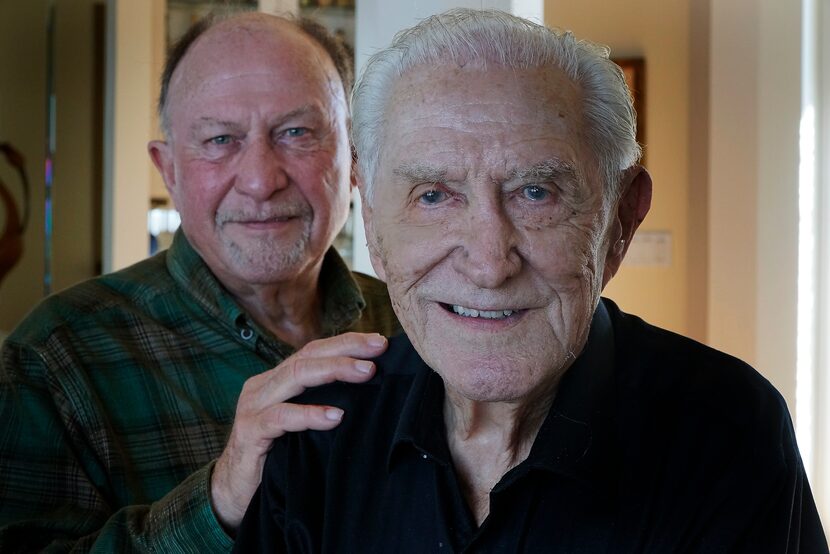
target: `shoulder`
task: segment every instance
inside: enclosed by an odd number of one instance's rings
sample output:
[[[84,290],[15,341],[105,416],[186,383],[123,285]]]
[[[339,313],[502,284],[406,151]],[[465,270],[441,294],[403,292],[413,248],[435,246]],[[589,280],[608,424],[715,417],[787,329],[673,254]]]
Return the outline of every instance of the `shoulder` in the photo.
[[[401,330],[400,325],[394,312],[385,283],[376,278],[357,272],[351,272],[360,290],[365,302],[365,306],[359,324],[360,328],[354,330],[361,330],[378,332],[387,336],[397,335]]]
[[[777,448],[794,442],[789,412],[782,396],[765,377],[744,361],[676,333],[650,325],[638,317],[623,313],[612,302],[605,300],[615,332],[616,375],[620,406],[625,406],[624,412],[653,421],[647,426],[657,428],[669,435],[683,435],[685,440],[700,440],[708,444],[718,443],[726,449],[763,443]]]
[[[6,339],[8,343],[32,345],[43,343],[59,329],[66,328],[82,330],[100,320],[110,320],[128,317],[130,312],[145,306],[162,294],[169,294],[174,282],[166,269],[164,252],[122,270],[90,279],[47,297],[37,305]]]
[[[345,409],[356,408],[360,410],[372,410],[374,406],[391,401],[403,403],[418,372],[428,369],[405,334],[400,334],[391,338],[387,350],[380,356],[372,360],[376,367],[375,375],[368,382],[353,384],[354,383],[337,382],[309,389],[294,399],[297,403],[334,405]]]
[[[614,303],[606,299],[605,304],[608,309],[613,325],[619,370],[625,372],[625,377],[637,380],[647,388],[648,382],[641,381],[647,379],[655,385],[669,387],[673,384],[688,387],[716,388],[734,391],[754,391],[759,394],[780,396],[765,378],[747,363],[735,357],[673,332],[651,325],[636,316],[622,312]]]
[[[285,479],[283,486],[295,487],[304,480],[311,479],[315,482],[322,480],[320,467],[342,460],[351,460],[350,472],[360,474],[367,467],[380,467],[387,455],[401,421],[414,392],[416,379],[421,371],[428,370],[405,336],[401,335],[392,339],[386,353],[375,359],[377,373],[369,382],[357,384],[338,382],[309,389],[291,401],[291,403],[336,406],[344,411],[342,423],[330,431],[308,431],[285,434],[274,441],[265,470],[275,476],[283,475]],[[361,452],[359,459],[354,459],[353,452]]]

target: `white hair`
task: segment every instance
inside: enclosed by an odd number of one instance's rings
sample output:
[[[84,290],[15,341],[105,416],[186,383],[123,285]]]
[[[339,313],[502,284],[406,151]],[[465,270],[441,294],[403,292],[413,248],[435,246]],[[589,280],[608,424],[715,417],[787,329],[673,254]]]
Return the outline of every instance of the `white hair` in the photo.
[[[411,28],[399,32],[389,47],[376,53],[371,57],[357,82],[352,94],[352,135],[367,199],[371,201],[377,166],[384,140],[385,113],[390,101],[389,95],[396,80],[416,66],[452,63],[462,64],[477,61],[518,69],[552,66],[562,70],[582,91],[587,144],[592,148],[600,165],[599,172],[610,192],[617,193],[620,172],[639,161],[641,149],[636,140],[636,119],[631,96],[619,67],[609,60],[609,48],[575,38],[572,33],[555,30],[500,11],[457,8],[428,18]]]

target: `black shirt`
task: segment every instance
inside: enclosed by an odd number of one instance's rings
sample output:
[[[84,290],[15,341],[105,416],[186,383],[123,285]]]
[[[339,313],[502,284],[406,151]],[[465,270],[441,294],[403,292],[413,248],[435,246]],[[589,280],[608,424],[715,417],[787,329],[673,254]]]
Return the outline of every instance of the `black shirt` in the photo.
[[[404,335],[393,339],[387,352],[377,360],[378,374],[367,385],[335,384],[305,392],[297,402],[338,405],[347,413],[335,431],[288,434],[277,440],[267,460],[262,481],[239,530],[235,551],[250,552],[828,552],[783,399],[756,371],[738,360],[620,312],[612,302],[604,299],[597,309],[586,348],[564,376],[555,399],[526,460],[504,475],[490,493],[490,513],[479,528],[465,501],[447,445],[443,414],[444,387],[441,378],[424,364]]]

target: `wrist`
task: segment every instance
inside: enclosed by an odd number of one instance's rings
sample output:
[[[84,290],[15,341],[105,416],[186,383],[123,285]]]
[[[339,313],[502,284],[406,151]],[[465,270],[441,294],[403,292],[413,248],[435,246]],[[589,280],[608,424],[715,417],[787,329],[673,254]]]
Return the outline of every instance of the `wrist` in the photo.
[[[217,521],[225,532],[231,537],[235,537],[236,531],[244,514],[244,510],[240,510],[236,507],[231,494],[227,492],[227,482],[223,477],[224,473],[222,469],[224,465],[221,457],[213,467],[210,476],[209,485],[209,499],[211,507]]]

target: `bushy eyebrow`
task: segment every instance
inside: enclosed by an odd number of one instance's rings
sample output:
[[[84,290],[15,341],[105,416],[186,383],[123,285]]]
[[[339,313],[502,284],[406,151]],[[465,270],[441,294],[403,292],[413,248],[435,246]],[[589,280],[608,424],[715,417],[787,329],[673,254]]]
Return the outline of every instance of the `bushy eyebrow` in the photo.
[[[574,165],[559,159],[549,159],[526,168],[517,168],[511,172],[511,178],[523,181],[552,181],[564,184],[569,182],[574,183],[578,183],[578,173]]]
[[[191,131],[194,132],[198,131],[206,127],[234,127],[238,124],[232,121],[219,119],[211,117],[199,117],[191,126]]]
[[[400,165],[393,170],[394,175],[412,183],[418,183],[441,182],[445,180],[448,172],[446,168],[433,166],[422,163],[414,162]]]

